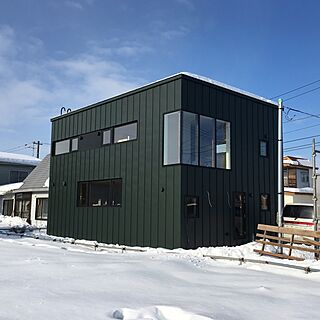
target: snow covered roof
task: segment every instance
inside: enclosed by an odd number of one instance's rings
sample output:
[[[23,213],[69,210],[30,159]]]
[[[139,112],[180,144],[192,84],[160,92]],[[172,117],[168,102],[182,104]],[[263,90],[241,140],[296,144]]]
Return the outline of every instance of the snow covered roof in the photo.
[[[312,164],[310,160],[303,158],[296,157],[292,156],[284,156],[283,159],[283,164],[285,164],[297,166],[302,166],[312,168]]]
[[[257,95],[227,84],[225,84],[216,80],[212,79],[206,77],[191,73],[187,72],[180,72],[179,74],[187,75],[188,76],[202,81],[207,82],[226,89],[245,95],[251,97],[255,99],[261,100],[263,101],[277,106],[277,103],[271,100]]]
[[[20,164],[25,165],[30,165],[35,166],[42,160],[31,156],[20,154],[10,153],[4,152],[0,152],[0,163]]]
[[[19,189],[22,186],[23,182],[17,182],[19,183],[15,183],[3,185],[0,186],[0,195],[3,195],[8,192]]]

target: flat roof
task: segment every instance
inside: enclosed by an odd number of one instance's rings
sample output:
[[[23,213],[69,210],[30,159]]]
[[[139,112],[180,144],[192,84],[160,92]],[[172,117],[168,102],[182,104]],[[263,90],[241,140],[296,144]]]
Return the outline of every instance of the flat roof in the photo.
[[[226,89],[230,91],[235,92],[248,97],[270,104],[274,106],[279,106],[276,102],[271,100],[249,92],[227,84],[218,81],[210,78],[188,72],[181,72],[174,74],[158,80],[154,81],[133,89],[129,90],[93,104],[76,109],[68,113],[65,113],[51,118],[51,121],[55,121],[62,117],[68,116],[86,109],[89,109],[102,104],[124,96],[148,88],[148,87],[158,85],[159,83],[167,81],[175,78],[179,78],[185,76],[204,82],[209,83],[221,88]]]

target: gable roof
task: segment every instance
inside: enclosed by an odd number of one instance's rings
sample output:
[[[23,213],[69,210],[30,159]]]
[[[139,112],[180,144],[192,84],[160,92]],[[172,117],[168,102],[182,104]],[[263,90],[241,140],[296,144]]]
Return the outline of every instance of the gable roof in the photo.
[[[23,182],[23,184],[19,189],[19,191],[23,191],[24,192],[28,190],[48,190],[48,185],[47,181],[49,177],[50,161],[50,154],[48,154],[38,165],[26,178]]]

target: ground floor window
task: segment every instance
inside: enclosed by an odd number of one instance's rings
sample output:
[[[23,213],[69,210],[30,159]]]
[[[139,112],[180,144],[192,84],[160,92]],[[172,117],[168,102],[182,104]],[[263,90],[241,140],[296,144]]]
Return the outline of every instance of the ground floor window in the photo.
[[[10,200],[3,200],[3,215],[7,216],[11,216],[13,212],[13,199],[8,199]]]
[[[48,198],[38,198],[36,202],[36,214],[35,216],[37,220],[47,220],[48,212]]]
[[[15,197],[15,206],[14,215],[23,218],[30,219],[31,211],[31,193],[17,193]]]
[[[97,207],[104,206],[113,207],[117,207],[121,206],[122,202],[122,179],[110,179],[106,180],[88,181],[82,182],[78,182],[78,201],[77,205],[85,207]]]

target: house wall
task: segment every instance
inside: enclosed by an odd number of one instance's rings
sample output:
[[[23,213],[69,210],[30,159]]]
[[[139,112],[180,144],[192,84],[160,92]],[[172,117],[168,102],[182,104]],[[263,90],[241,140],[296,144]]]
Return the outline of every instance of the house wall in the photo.
[[[149,86],[94,105],[52,120],[52,142],[138,120],[138,140],[103,146],[99,148],[60,155],[51,157],[48,233],[61,236],[68,236],[80,239],[88,239],[109,243],[173,248],[181,246],[180,187],[181,166],[162,166],[162,144],[163,114],[167,112],[181,109],[181,77],[178,76],[154,85]],[[78,181],[99,180],[113,178],[122,178],[122,207],[77,207],[77,185]]]
[[[224,120],[231,122],[231,170],[186,165],[182,165],[181,174],[181,206],[184,207],[184,197],[187,195],[199,197],[199,217],[188,219],[184,213],[182,216],[182,243],[184,247],[194,247],[214,245],[233,245],[254,240],[257,223],[275,224],[276,213],[277,175],[277,108],[258,100],[252,99],[210,84],[201,82],[192,78],[185,77],[182,82],[182,109],[188,111]],[[244,192],[246,196],[246,222],[247,234],[244,239],[236,240],[234,236],[234,203],[233,198],[234,192]],[[270,210],[266,211],[260,210],[260,193],[266,193],[270,195]],[[268,157],[259,156],[259,146],[260,140],[268,141]]]
[[[10,180],[10,171],[15,171],[28,172],[28,174],[36,167],[34,166],[26,165],[12,164],[0,163],[0,185],[3,185],[11,183]]]

